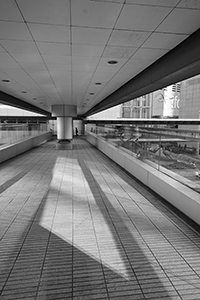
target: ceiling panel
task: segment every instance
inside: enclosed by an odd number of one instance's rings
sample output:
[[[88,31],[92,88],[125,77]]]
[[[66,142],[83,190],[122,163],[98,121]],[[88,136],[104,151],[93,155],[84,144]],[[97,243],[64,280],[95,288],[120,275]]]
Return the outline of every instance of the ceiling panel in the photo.
[[[10,54],[6,52],[2,53],[1,52],[0,58],[0,62],[14,62],[14,60]]]
[[[172,8],[166,7],[154,6],[136,5],[132,5],[126,4],[128,5],[125,5],[116,25],[116,29],[126,29],[133,30],[150,31],[155,30],[157,27],[170,12]]]
[[[107,42],[110,35],[112,31],[111,29],[94,28],[80,27],[72,27],[72,42],[73,44],[77,44],[100,45],[105,45]]]
[[[29,53],[31,54],[14,53],[12,53],[12,58],[13,56],[14,60],[20,64],[24,62],[24,63],[28,63],[33,65],[34,67],[36,63],[42,64],[43,62],[43,61],[40,55],[38,54],[40,53],[33,54]]]
[[[185,39],[189,36],[185,34],[175,34],[163,32],[155,32],[143,43],[142,47],[153,48],[161,49],[165,50],[169,50],[173,48],[183,41]]]
[[[60,70],[58,71],[54,70],[50,72],[50,74],[52,78],[54,81],[55,83],[57,79],[58,82],[62,81],[65,82],[71,81],[71,72],[65,71],[67,70],[61,71]]]
[[[34,62],[30,60],[28,60],[20,61],[20,65],[22,68],[23,69],[28,70],[26,71],[31,70],[37,70],[39,71],[44,70],[44,71],[46,70],[46,66],[45,65],[42,61],[42,59],[40,60],[35,60]]]
[[[121,77],[122,83],[126,82],[131,78],[137,75],[137,73],[139,69],[140,65],[136,68],[131,64],[126,63],[115,76],[115,77],[112,78],[112,80],[115,80],[116,77]]]
[[[190,34],[196,30],[197,28],[197,24],[200,24],[200,10],[194,9],[187,9],[175,8],[171,13],[160,25],[156,30],[162,32],[177,33]]]
[[[70,56],[58,55],[48,55],[44,54],[46,55],[42,55],[42,57],[45,63],[48,65],[48,64],[54,62],[52,63],[59,64],[64,64],[69,65],[71,64],[71,60]]]
[[[124,46],[128,47],[129,46],[136,47],[140,47],[144,42],[151,34],[152,33],[148,31],[144,31],[126,30],[116,30],[114,29],[108,42],[108,45],[119,46]]]
[[[71,53],[71,45],[67,43],[65,43],[59,42],[61,43],[55,42],[37,42],[36,44],[40,53],[43,55],[54,55],[61,56],[70,55]]]
[[[168,1],[164,0],[126,0],[126,3],[132,4],[145,5],[154,6],[158,6],[173,7],[178,4],[179,1],[180,3],[180,0],[166,0]]]
[[[91,74],[85,74],[84,72],[84,78],[81,76],[77,76],[79,75],[75,76],[74,74],[73,78],[73,82],[72,80],[73,86],[73,91],[74,95],[78,90],[78,93],[82,93],[82,95],[84,95],[91,80]],[[83,98],[79,99],[82,100],[82,99]]]
[[[32,39],[32,37],[25,23],[16,22],[6,21],[0,21],[0,39],[19,40],[27,40],[31,41]]]
[[[29,41],[7,40],[1,40],[1,44],[7,52],[12,53],[26,54],[27,55],[38,54],[38,50],[34,42],[33,41]]]
[[[93,1],[85,0],[79,1],[81,0],[74,0],[70,3],[72,3],[72,26],[88,27],[105,28],[113,28],[114,25],[122,7],[122,3],[107,2]]]
[[[51,62],[47,64],[46,65],[46,66],[50,73],[57,72],[63,72],[65,71],[70,72],[71,70],[71,65],[67,64],[57,63]]]
[[[190,8],[195,9],[200,9],[200,1],[194,0],[183,0],[179,2],[177,6],[178,7],[182,7],[188,9]]]
[[[87,57],[77,56],[72,58],[72,70],[75,71],[79,71],[91,72],[95,71],[96,68],[98,63],[98,58],[94,57]]]
[[[81,44],[81,47],[80,44],[72,44],[72,55],[75,56],[82,56],[97,57],[101,56],[105,47],[104,45],[93,45]]]
[[[19,21],[23,22],[23,19],[21,14],[17,6],[15,1],[14,0],[10,1],[6,0],[1,0],[0,3],[0,20],[15,21]]]
[[[69,0],[33,0],[35,1],[29,0],[17,0],[17,2],[19,6],[24,18],[26,22],[37,23],[51,24],[64,25],[69,25],[70,23],[70,19]]]
[[[6,51],[4,47],[0,45],[0,52],[6,52]]]
[[[101,72],[108,73],[106,72],[114,74],[118,72],[121,67],[126,63],[128,59],[123,59],[121,58],[117,60],[119,62],[116,64],[108,64],[108,61],[110,61],[110,59],[102,57],[98,65],[98,71]]]
[[[64,76],[60,77],[52,77],[52,79],[54,83],[57,87],[61,87],[66,89],[66,90],[70,87],[71,89],[71,78],[63,77]]]
[[[128,64],[131,68],[132,67],[134,72],[136,71],[137,73],[140,72],[150,65],[152,63],[152,59],[151,59],[147,57],[143,57],[142,59],[138,59],[134,58],[130,59],[125,66],[126,69]]]
[[[124,3],[124,0],[106,0],[106,2],[119,3]],[[91,0],[95,2],[95,1],[98,2],[105,2],[105,0]]]
[[[70,28],[67,26],[52,25],[40,24],[35,24],[29,23],[28,25],[31,32],[35,41],[37,42],[41,41],[46,42],[57,42],[70,43]]]
[[[106,46],[105,50],[103,54],[103,57],[107,58],[116,59],[122,58],[123,59],[127,59],[131,57],[137,50],[137,48],[135,47],[117,46]]]
[[[188,0],[85,0],[0,0],[0,89],[5,92],[18,97],[43,109],[47,105],[49,112],[51,104],[68,103],[77,104],[78,114],[84,114],[88,109],[102,101],[120,87],[160,58],[164,57],[172,49],[188,38],[190,34],[199,29],[200,11],[200,1]],[[108,64],[114,60],[117,64]],[[6,78],[9,82],[3,82]],[[22,94],[22,90],[27,92]]]
[[[21,69],[20,65],[13,59],[11,60],[6,60],[2,59],[2,55],[0,55],[0,70],[6,73],[7,70],[14,69]]]
[[[11,77],[9,78],[11,78],[15,80],[20,83],[21,82],[29,83],[33,81],[32,80],[30,76],[28,76],[28,75],[24,70],[20,69],[10,69],[5,72]],[[4,76],[5,78],[5,75]]]
[[[92,82],[96,83],[97,82],[103,83],[101,84],[104,85],[109,81],[110,81],[113,76],[111,73],[107,73],[101,72],[97,69],[97,70],[94,74],[92,78]]]
[[[40,77],[40,78],[44,77],[46,77],[44,78],[49,77],[49,72],[46,70],[39,70],[35,69],[37,70],[27,70],[26,72],[31,78],[35,78]]]
[[[136,59],[147,59],[151,61],[152,62],[163,56],[163,55],[167,53],[167,50],[165,49],[157,49],[145,48],[141,48],[140,50],[135,53],[133,58]]]

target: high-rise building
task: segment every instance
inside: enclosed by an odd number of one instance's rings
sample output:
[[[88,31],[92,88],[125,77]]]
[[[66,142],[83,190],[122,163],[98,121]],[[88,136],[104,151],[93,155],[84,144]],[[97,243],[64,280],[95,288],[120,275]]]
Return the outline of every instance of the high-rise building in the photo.
[[[182,82],[181,83],[181,91],[180,95],[181,99],[179,113],[180,118],[185,119],[199,119],[200,117],[200,75],[197,75],[197,76],[187,79]],[[182,125],[178,128],[184,129],[191,130],[195,131],[196,130],[200,131],[200,125]],[[190,147],[194,147],[196,150],[196,154],[199,155],[200,153],[200,143],[196,142],[190,142]]]
[[[192,78],[188,79],[187,79],[182,82],[181,83],[181,94],[180,92],[181,101],[180,105],[179,114],[180,118],[187,119],[196,119],[200,118],[200,75],[198,75]],[[192,129],[199,129],[197,124],[189,127]]]
[[[137,98],[125,103],[121,107],[121,117],[124,118],[179,118],[180,92],[180,83],[177,83],[160,90],[151,93]]]
[[[121,117],[124,118],[151,118],[151,94],[147,94],[147,95],[142,96],[125,103],[121,105]]]

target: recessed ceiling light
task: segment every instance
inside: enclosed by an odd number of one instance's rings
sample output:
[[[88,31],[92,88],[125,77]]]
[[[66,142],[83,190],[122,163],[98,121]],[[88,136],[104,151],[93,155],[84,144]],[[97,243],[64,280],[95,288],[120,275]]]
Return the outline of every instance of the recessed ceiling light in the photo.
[[[88,94],[93,95],[95,94],[92,92]]]
[[[89,101],[91,99],[86,99],[86,101]]]
[[[11,81],[7,79],[3,79],[2,82],[9,82]]]
[[[117,64],[119,62],[115,60],[111,60],[107,62],[109,63],[107,64]]]
[[[37,100],[37,98],[32,98],[33,100]]]
[[[22,91],[21,93],[28,93],[26,91]]]
[[[103,83],[97,82],[96,81],[95,85],[101,85]]]

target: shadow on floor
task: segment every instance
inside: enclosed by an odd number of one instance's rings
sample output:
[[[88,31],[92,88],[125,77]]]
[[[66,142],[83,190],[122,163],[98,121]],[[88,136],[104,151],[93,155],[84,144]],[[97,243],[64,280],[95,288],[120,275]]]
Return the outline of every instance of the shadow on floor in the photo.
[[[66,227],[62,226],[62,221],[60,224],[63,231],[63,237],[53,231],[53,220],[51,215],[56,209],[58,201],[57,197],[51,197],[47,194],[41,201],[36,212],[28,222],[26,219],[19,219],[16,223],[24,229],[18,239],[14,238],[15,231],[13,233],[13,240],[16,246],[9,251],[9,247],[12,243],[12,238],[4,245],[6,253],[5,259],[1,259],[0,288],[0,299],[18,300],[19,299],[49,300],[68,299],[80,300],[101,299],[128,300],[167,297],[164,299],[171,299],[171,296],[162,283],[161,278],[165,277],[163,270],[157,265],[148,248],[144,254],[144,249],[140,247],[125,220],[113,206],[90,171],[83,158],[79,155],[78,163],[93,196],[95,201],[90,206],[91,212],[98,208],[105,223],[106,228],[109,228],[110,237],[106,236],[105,228],[97,227],[98,223],[94,218],[94,226],[97,244],[97,251],[96,256],[86,252],[74,242],[73,227]],[[44,212],[49,210],[51,214],[46,216],[46,220],[48,229],[41,225],[41,222]],[[69,195],[65,194],[65,209],[68,209]],[[68,157],[78,158],[72,151]],[[87,240],[87,233],[82,238]],[[67,237],[71,236],[71,241]],[[112,244],[112,249],[108,246]],[[105,250],[106,242],[108,245]]]

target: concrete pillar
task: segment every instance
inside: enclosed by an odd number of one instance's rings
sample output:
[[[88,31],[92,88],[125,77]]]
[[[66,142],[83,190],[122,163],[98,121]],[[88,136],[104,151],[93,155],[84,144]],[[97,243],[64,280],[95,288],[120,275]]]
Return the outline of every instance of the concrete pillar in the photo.
[[[72,117],[57,117],[57,136],[58,140],[72,140],[73,138],[73,132]]]
[[[52,115],[53,117],[57,117],[57,138],[58,142],[56,146],[57,150],[72,149],[73,147],[73,117],[77,117],[77,107],[74,105],[65,105],[62,104],[58,105],[52,105]]]

